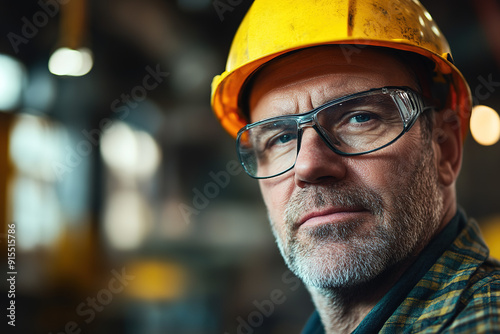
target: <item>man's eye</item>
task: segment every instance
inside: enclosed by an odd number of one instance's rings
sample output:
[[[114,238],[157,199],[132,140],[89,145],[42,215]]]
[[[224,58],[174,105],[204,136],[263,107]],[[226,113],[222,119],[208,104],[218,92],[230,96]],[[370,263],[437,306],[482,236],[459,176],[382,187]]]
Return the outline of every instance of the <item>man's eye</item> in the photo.
[[[374,117],[372,114],[368,113],[364,113],[362,114],[358,114],[353,116],[349,118],[349,123],[354,123],[356,124],[365,123],[373,119]]]
[[[291,141],[296,140],[297,136],[295,133],[294,133],[288,132],[290,133],[281,133],[271,138],[268,142],[267,147],[271,148],[278,145],[283,145],[288,143]]]
[[[278,142],[283,144],[289,142],[291,140],[295,139],[293,135],[292,137],[292,134],[284,134],[277,138],[277,140]]]

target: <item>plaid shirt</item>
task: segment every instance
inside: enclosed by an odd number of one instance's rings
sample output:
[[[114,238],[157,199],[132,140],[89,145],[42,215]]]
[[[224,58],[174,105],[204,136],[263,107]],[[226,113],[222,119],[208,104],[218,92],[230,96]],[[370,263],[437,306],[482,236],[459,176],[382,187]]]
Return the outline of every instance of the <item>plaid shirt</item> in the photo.
[[[467,221],[460,211],[443,231],[426,248],[415,262],[388,293],[370,312],[353,333],[500,333],[500,262],[490,258],[488,248],[482,239],[478,225],[472,220]],[[302,334],[323,334],[324,330],[317,312],[314,312]]]

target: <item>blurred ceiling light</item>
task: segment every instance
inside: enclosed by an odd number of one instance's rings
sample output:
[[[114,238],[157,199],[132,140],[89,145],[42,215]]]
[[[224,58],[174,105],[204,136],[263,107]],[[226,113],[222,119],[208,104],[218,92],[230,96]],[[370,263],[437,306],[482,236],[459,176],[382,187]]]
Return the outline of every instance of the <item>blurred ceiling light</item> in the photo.
[[[21,172],[32,177],[49,182],[55,179],[54,171],[52,167],[53,162],[61,159],[61,129],[54,124],[52,124],[42,117],[35,116],[24,114],[20,114],[16,116],[10,135],[9,150],[10,156],[15,167]]]
[[[152,176],[159,166],[161,159],[161,152],[159,147],[155,140],[146,132],[133,129],[125,123],[117,120],[113,125],[106,130],[102,136],[101,147],[101,154],[105,163],[112,169],[125,175],[146,178]]]
[[[93,57],[89,48],[81,48],[76,50],[64,47],[56,50],[51,56],[49,60],[49,69],[51,73],[61,76],[65,75],[68,76],[82,76],[88,73],[91,69],[93,65]]]
[[[63,222],[60,213],[60,204],[55,191],[52,186],[32,178],[22,176],[18,176],[13,179],[11,186],[12,206],[12,218],[16,223],[17,244],[21,250],[26,251],[33,250],[39,246],[51,247],[63,231]]]
[[[500,118],[497,112],[493,109],[486,106],[481,105],[473,107],[470,123],[471,132],[474,139],[481,145],[486,146],[490,146],[495,144],[499,141],[500,137]]]
[[[136,131],[136,136],[138,144],[138,160],[136,163],[136,171],[138,176],[146,178],[151,176],[156,171],[160,164],[161,160],[161,151],[157,143],[151,135],[146,132],[142,131]]]
[[[0,54],[0,110],[11,110],[16,108],[20,103],[22,95],[23,86],[26,77],[26,73],[23,65],[17,60],[12,57],[6,55]]]
[[[106,206],[104,221],[104,226],[106,235],[112,247],[119,250],[133,250],[140,246],[147,233],[148,209],[144,202],[137,192],[131,191],[121,191],[112,193]]]
[[[133,173],[134,168],[137,160],[137,141],[133,131],[125,122],[117,121],[106,130],[104,132],[101,138],[101,154],[105,163],[112,169],[124,172],[128,174]]]
[[[21,171],[30,175],[36,165],[37,171],[41,164],[40,155],[44,153],[43,151],[45,144],[44,126],[42,120],[36,116],[26,115],[22,115],[15,120],[11,133],[9,144],[9,152],[14,165]]]
[[[73,0],[61,7],[61,13],[58,45],[61,46],[51,56],[49,60],[49,69],[51,73],[61,76],[82,76],[88,73],[93,68],[93,59],[92,52],[84,46],[88,45],[86,36],[88,31],[87,16],[87,0]]]

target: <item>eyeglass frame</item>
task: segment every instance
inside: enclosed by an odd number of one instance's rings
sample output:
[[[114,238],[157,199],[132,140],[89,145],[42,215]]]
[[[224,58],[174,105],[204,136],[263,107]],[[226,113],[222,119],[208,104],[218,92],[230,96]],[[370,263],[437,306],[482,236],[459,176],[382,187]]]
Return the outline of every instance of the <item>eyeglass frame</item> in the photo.
[[[424,97],[413,89],[406,86],[384,86],[386,87],[376,88],[348,95],[335,99],[304,113],[282,115],[261,120],[247,125],[239,130],[236,139],[236,149],[239,160],[247,175],[255,179],[267,179],[279,176],[286,173],[295,167],[297,159],[301,146],[303,128],[308,127],[312,127],[327,146],[330,149],[335,153],[342,156],[358,156],[374,152],[384,148],[392,144],[398,140],[411,129],[420,115],[424,112],[435,107],[426,105]],[[374,149],[362,152],[350,153],[343,152],[333,146],[327,138],[327,135],[323,133],[322,127],[318,122],[316,116],[319,112],[332,106],[343,102],[349,100],[360,97],[374,95],[379,92],[386,94],[390,94],[395,91],[402,91],[409,96],[409,102],[417,103],[412,110],[397,103],[399,112],[403,123],[403,129],[400,134],[386,144]],[[295,156],[295,160],[291,166],[280,173],[269,176],[260,177],[252,175],[248,170],[241,156],[240,149],[240,140],[243,133],[252,128],[265,123],[282,120],[294,119],[297,125],[297,147]],[[405,119],[402,113],[403,108],[410,110],[410,117]]]

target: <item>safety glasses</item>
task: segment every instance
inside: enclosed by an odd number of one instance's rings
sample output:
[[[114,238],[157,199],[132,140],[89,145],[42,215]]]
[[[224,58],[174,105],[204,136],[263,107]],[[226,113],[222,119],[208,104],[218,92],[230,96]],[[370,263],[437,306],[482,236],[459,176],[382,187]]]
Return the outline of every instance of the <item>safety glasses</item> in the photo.
[[[254,178],[261,179],[274,177],[282,174],[290,170],[294,167],[300,147],[303,128],[312,127],[331,150],[340,155],[349,156],[365,154],[381,149],[393,143],[409,130],[424,109],[424,103],[422,97],[410,88],[404,87],[384,87],[354,94],[334,100],[306,113],[280,116],[250,124],[241,129],[237,136],[237,151],[240,161],[248,175]]]

